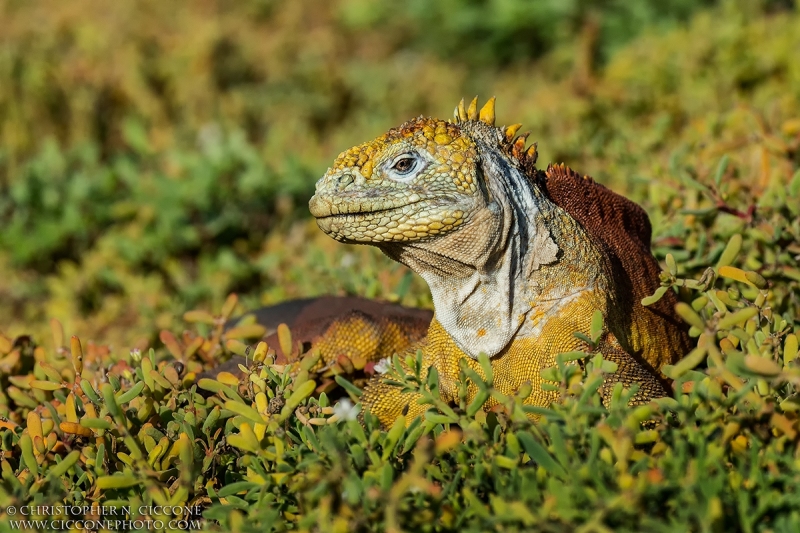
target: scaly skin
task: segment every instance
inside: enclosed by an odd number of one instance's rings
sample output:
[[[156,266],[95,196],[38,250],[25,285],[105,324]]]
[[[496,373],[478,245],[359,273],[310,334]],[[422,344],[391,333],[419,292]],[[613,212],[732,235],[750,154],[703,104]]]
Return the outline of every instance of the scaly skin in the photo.
[[[608,376],[607,382],[639,383],[640,389],[633,402],[641,403],[668,393],[668,386],[658,370],[678,360],[688,349],[688,337],[673,312],[674,296],[670,292],[654,311],[639,303],[658,286],[658,265],[649,250],[650,225],[640,207],[560,165],[542,172],[535,168],[536,144],[525,150],[525,136],[514,137],[519,127],[494,128],[494,98],[478,113],[476,99],[466,110],[461,102],[452,121],[418,117],[374,140],[343,152],[320,180],[309,206],[321,229],[338,241],[376,245],[388,256],[409,266],[426,280],[431,290],[436,314],[424,342],[410,350],[423,349],[423,366],[437,368],[443,399],[455,400],[460,359],[480,373],[477,357],[482,351],[492,359],[495,387],[508,395],[529,381],[533,390],[526,402],[544,407],[557,398],[542,388],[541,369],[552,366],[558,353],[587,348],[573,332],[589,333],[593,312],[600,310],[607,324],[598,347],[605,357],[618,363],[618,371]],[[366,389],[362,403],[387,426],[401,413],[408,412],[410,420],[422,411],[413,394],[404,394],[375,378]],[[606,399],[612,387],[605,386],[602,393]],[[468,401],[478,392],[474,386],[469,392]]]

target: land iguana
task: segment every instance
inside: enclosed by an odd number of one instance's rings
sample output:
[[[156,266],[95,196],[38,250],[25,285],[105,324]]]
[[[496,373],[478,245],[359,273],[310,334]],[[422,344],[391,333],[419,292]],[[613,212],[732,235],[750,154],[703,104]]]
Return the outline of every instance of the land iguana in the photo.
[[[607,402],[614,382],[640,385],[632,401],[639,404],[670,393],[669,384],[659,370],[675,362],[690,349],[686,328],[674,312],[676,297],[670,290],[655,305],[644,307],[640,300],[658,289],[660,269],[650,250],[651,224],[640,206],[562,165],[550,165],[543,171],[536,167],[536,143],[526,148],[527,133],[517,136],[521,124],[496,128],[494,97],[478,111],[477,98],[466,108],[462,99],[451,120],[417,117],[375,139],[342,152],[316,185],[316,192],[308,205],[320,228],[337,241],[374,245],[391,258],[410,267],[428,283],[436,311],[425,338],[408,350],[422,350],[424,368],[437,368],[441,398],[453,402],[458,396],[459,361],[463,360],[480,375],[479,353],[490,356],[496,390],[511,395],[528,381],[533,391],[525,402],[545,407],[558,397],[542,387],[541,370],[554,365],[556,354],[589,348],[574,332],[589,334],[593,315],[598,309],[604,317],[604,328],[597,349],[619,369],[606,377],[602,396]],[[377,376],[370,381],[362,397],[363,404],[386,426],[405,413],[410,421],[428,408],[416,403],[417,396],[385,383]],[[468,402],[477,394],[477,387],[470,386]],[[490,408],[496,400],[490,399],[483,408]]]

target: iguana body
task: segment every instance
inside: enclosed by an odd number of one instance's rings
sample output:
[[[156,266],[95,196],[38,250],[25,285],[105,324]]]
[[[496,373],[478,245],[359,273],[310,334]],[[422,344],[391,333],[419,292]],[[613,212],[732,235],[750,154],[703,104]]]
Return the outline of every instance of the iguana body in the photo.
[[[433,315],[427,310],[410,308],[395,304],[356,297],[323,296],[314,298],[292,300],[251,312],[257,323],[262,325],[268,330],[263,340],[275,353],[277,363],[285,363],[293,360],[302,352],[318,350],[321,356],[320,368],[336,363],[340,356],[347,357],[360,371],[369,364],[407,349],[424,338]],[[215,378],[222,371],[239,374],[238,364],[246,364],[245,358],[237,356],[197,377]],[[293,344],[291,353],[284,353],[276,333],[279,324],[285,324],[289,327]]]
[[[557,398],[542,388],[541,370],[554,364],[557,353],[588,348],[573,332],[589,333],[593,313],[600,309],[607,325],[599,344],[601,353],[620,367],[607,380],[641,385],[634,401],[643,402],[668,393],[667,386],[659,372],[663,365],[675,362],[688,350],[688,337],[673,312],[674,294],[668,293],[654,309],[642,307],[640,300],[657,289],[659,267],[650,252],[650,225],[645,213],[639,206],[562,166],[536,170],[536,145],[525,150],[525,136],[515,137],[519,124],[505,129],[494,127],[494,99],[479,112],[475,100],[467,111],[460,103],[453,121],[417,117],[378,138],[342,153],[319,182],[309,206],[321,229],[339,241],[375,245],[392,258],[410,267],[425,279],[432,291],[435,313],[426,338],[415,348],[423,351],[423,367],[436,367],[443,399],[455,400],[458,387],[459,361],[463,360],[481,374],[476,358],[483,351],[492,359],[495,389],[511,395],[526,381],[534,387],[528,403],[545,406]],[[404,411],[413,417],[426,408],[376,377],[366,389],[362,402],[386,425]]]

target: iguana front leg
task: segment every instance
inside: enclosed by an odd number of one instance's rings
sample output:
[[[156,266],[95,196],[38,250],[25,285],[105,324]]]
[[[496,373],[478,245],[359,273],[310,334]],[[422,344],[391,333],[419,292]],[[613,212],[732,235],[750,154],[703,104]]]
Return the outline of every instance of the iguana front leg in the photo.
[[[423,397],[418,392],[402,392],[402,388],[385,382],[387,376],[383,374],[375,374],[365,388],[361,398],[362,407],[377,417],[382,425],[388,429],[400,415],[406,415],[406,425],[410,424],[414,418],[422,415],[431,405],[421,404],[417,401]],[[399,355],[402,368],[406,374],[411,374],[411,370],[405,363],[406,356],[416,356],[418,350],[422,350],[422,366],[420,377],[424,382],[428,376],[428,370],[431,366],[435,366],[435,362],[427,345],[427,339]]]
[[[673,395],[668,384],[643,361],[625,351],[612,333],[608,332],[602,337],[597,349],[603,356],[605,360],[611,361],[617,364],[617,370],[605,377],[602,393],[603,404],[608,405],[615,385],[618,381],[626,387],[630,387],[635,384],[639,384],[639,389],[629,403],[633,405],[640,405],[645,404],[656,398]]]

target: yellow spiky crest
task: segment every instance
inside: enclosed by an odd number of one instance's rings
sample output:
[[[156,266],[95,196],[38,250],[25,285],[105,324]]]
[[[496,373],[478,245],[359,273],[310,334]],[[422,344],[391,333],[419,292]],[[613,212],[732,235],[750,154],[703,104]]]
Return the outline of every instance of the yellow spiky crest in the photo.
[[[457,121],[464,121],[468,120],[467,115],[464,104],[464,99],[462,98],[456,108],[455,117]]]
[[[471,102],[467,111],[468,119],[474,121],[478,119],[478,111],[477,106],[478,102],[478,98],[476,95]]]
[[[494,126],[495,124],[495,105],[496,97],[492,96],[479,111],[479,120],[489,125]]]
[[[523,124],[516,123],[509,126],[499,128],[504,138],[501,145],[509,155],[515,158],[526,167],[533,167],[538,157],[537,144],[533,143],[526,149],[526,141],[530,131],[517,136],[517,133]],[[454,110],[454,120],[456,124],[469,121],[479,121],[495,128],[495,109],[496,97],[492,96],[478,112],[478,97],[474,98],[466,108],[463,97]]]
[[[476,96],[470,103],[468,107],[465,107],[465,102],[463,97],[454,110],[454,119],[456,123],[461,122],[479,120],[491,126],[495,126],[495,105],[496,97],[491,97],[483,106],[479,111],[478,108],[478,97]]]
[[[517,123],[509,126],[505,128],[504,133],[505,137],[508,142],[512,142],[513,141],[518,130],[522,127],[522,123]]]

